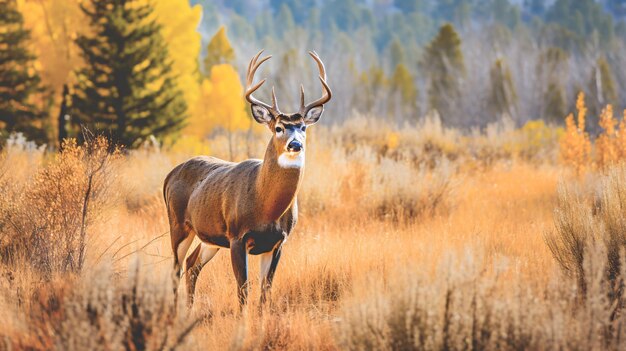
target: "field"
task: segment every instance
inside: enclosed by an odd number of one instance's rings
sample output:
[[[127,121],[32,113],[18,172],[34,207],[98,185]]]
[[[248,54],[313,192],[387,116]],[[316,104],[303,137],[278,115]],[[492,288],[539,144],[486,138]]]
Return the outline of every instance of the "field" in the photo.
[[[370,118],[361,117],[335,127],[316,126],[311,132],[304,185],[299,196],[301,218],[283,253],[268,307],[258,310],[259,284],[253,281],[250,305],[240,314],[236,296],[236,285],[225,249],[201,271],[194,305],[188,310],[182,299],[175,304],[171,276],[172,262],[166,212],[162,197],[162,180],[173,166],[193,155],[171,152],[150,144],[136,151],[108,153],[106,141],[95,139],[87,147],[68,144],[62,154],[49,154],[19,139],[12,139],[3,151],[0,304],[4,317],[0,332],[2,349],[382,349],[613,349],[624,347],[624,322],[603,276],[602,251],[586,250],[585,281],[584,299],[574,271],[564,275],[547,244],[567,222],[567,189],[576,186],[582,196],[598,191],[605,176],[594,172],[581,177],[557,161],[556,131],[536,146],[528,141],[535,132],[495,126],[492,133],[467,135],[443,127],[434,118],[399,130]],[[215,136],[207,146],[215,156],[239,159],[261,155],[268,136],[262,133]],[[256,277],[258,260],[252,259],[251,277]],[[86,198],[88,211],[81,212]]]

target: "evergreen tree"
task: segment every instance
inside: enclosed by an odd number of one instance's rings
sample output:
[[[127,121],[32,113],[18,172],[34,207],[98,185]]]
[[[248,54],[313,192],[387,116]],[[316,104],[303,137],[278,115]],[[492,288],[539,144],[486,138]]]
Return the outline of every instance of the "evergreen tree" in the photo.
[[[405,58],[405,54],[404,49],[401,43],[397,37],[394,37],[388,49],[389,55],[391,62],[391,67],[396,67],[400,64],[404,62]]]
[[[604,10],[601,4],[594,0],[556,0],[546,14],[547,21],[556,23],[562,26],[581,37],[585,38],[597,31],[600,36],[602,43],[609,43],[612,39],[614,34],[613,21],[613,17]]]
[[[115,142],[128,146],[136,146],[151,135],[161,138],[180,129],[186,116],[186,104],[171,75],[171,63],[168,57],[168,52],[160,33],[160,27],[153,18],[151,5],[144,5],[132,0],[91,0],[86,4],[82,4],[81,8],[88,18],[92,29],[92,34],[79,36],[76,41],[87,65],[77,72],[78,82],[75,88],[76,93],[72,98],[73,122],[82,124],[93,130],[106,130]]]
[[[390,81],[391,91],[399,96],[402,104],[404,108],[402,110],[413,115],[417,109],[418,90],[413,77],[405,65],[401,63],[396,66],[393,76],[392,76]],[[414,115],[413,117],[418,117]]]
[[[29,52],[27,45],[30,35],[29,31],[24,28],[22,14],[18,11],[15,0],[0,0],[0,54],[0,119],[4,133],[22,132],[27,138],[41,143],[45,141],[44,123],[45,115],[32,101],[32,95],[42,91],[40,84],[40,78],[33,68],[34,55]]]
[[[464,61],[461,49],[461,40],[453,26],[450,24],[445,24],[441,28],[438,34],[428,46],[427,46],[424,57],[421,63],[425,72],[428,72],[430,84],[428,94],[430,108],[438,110],[444,120],[450,120],[451,116],[455,111],[457,101],[460,99],[460,89],[461,81],[465,73]]]
[[[542,77],[543,107],[543,114],[544,118],[554,121],[562,121],[566,112],[566,100],[562,81],[567,72],[567,63],[569,56],[567,52],[560,48],[550,47],[543,52],[538,61],[537,66],[537,77]]]
[[[221,26],[216,33],[211,39],[207,47],[207,55],[204,60],[204,69],[206,76],[210,75],[211,67],[220,64],[232,64],[235,59],[235,53],[226,34],[226,30],[224,26]]]
[[[517,99],[517,95],[510,70],[503,59],[497,59],[494,63],[490,71],[490,83],[491,83],[489,99],[489,107],[492,113],[495,117],[499,117],[504,114],[508,114],[509,116],[513,116]]]
[[[544,110],[543,112],[544,118],[550,121],[562,121],[566,115],[566,105],[565,94],[563,88],[559,82],[550,82],[545,93],[544,98]]]
[[[601,110],[603,108],[608,104],[614,104],[618,101],[616,86],[613,77],[613,73],[609,64],[604,57],[600,57],[597,61],[596,66],[593,68],[589,82],[589,92],[588,94],[590,103],[589,106],[591,116],[597,116]]]
[[[283,37],[287,33],[294,30],[295,26],[295,21],[292,13],[288,5],[283,3],[278,13],[277,22],[281,24],[276,27],[278,36]]]

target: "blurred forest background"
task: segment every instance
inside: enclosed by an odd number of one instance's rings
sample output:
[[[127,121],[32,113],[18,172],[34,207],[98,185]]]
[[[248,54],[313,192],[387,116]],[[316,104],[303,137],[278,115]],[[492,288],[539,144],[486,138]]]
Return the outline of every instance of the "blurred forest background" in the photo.
[[[216,133],[255,132],[243,97],[241,80],[250,57],[262,48],[275,57],[263,73],[276,88],[282,107],[288,111],[296,108],[299,83],[303,83],[309,95],[318,93],[314,64],[306,56],[307,50],[316,50],[326,63],[334,96],[323,123],[343,122],[356,114],[374,116],[392,123],[417,122],[435,109],[445,126],[478,130],[504,118],[518,128],[536,119],[552,125],[563,125],[567,113],[573,110],[578,92],[585,92],[589,116],[585,122],[592,133],[598,132],[598,118],[602,107],[611,103],[620,112],[626,97],[626,49],[626,0],[440,0],[190,0],[132,1],[0,0],[0,119],[4,138],[17,131],[40,144],[57,145],[67,136],[81,137],[80,125],[108,133],[116,141],[133,148],[153,138],[188,152],[205,152],[204,139]],[[269,93],[269,85],[261,95]]]

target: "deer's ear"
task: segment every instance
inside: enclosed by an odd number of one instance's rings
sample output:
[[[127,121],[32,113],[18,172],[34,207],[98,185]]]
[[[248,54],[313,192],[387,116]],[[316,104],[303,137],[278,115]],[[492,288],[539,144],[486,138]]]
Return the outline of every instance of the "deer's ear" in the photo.
[[[260,105],[252,104],[251,107],[253,116],[256,121],[261,124],[268,124],[272,119],[273,118],[269,111],[264,107]]]
[[[317,107],[311,108],[304,117],[304,122],[306,125],[310,125],[316,123],[320,118],[323,112],[324,108],[323,106],[319,106]]]

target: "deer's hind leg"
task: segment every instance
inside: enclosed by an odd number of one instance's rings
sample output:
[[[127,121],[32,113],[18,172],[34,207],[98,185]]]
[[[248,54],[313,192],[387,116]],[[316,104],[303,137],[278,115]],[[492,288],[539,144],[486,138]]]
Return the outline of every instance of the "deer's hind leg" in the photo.
[[[199,275],[203,267],[216,255],[220,248],[201,243],[200,243],[187,259],[186,263],[185,274],[187,290],[188,303],[189,307],[193,304],[196,282]]]
[[[170,225],[171,237],[171,241],[174,259],[174,289],[176,294],[182,272],[182,266],[181,264],[184,259],[189,248],[195,236],[195,233],[188,225],[184,224],[173,223]]]

